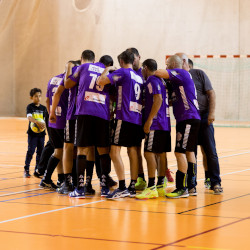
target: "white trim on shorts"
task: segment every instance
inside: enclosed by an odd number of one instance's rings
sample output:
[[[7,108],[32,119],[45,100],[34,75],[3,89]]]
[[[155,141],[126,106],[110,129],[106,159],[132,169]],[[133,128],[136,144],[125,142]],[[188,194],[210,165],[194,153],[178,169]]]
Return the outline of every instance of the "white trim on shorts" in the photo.
[[[147,150],[150,151],[152,151],[153,146],[154,136],[155,131],[153,130],[152,132],[151,130],[148,136]]]
[[[122,120],[117,120],[117,124],[115,132],[114,141],[115,144],[118,144],[119,142],[120,132],[121,130]]]
[[[182,148],[185,149],[186,149],[187,145],[190,132],[191,126],[190,124],[186,124],[185,132],[183,138]]]

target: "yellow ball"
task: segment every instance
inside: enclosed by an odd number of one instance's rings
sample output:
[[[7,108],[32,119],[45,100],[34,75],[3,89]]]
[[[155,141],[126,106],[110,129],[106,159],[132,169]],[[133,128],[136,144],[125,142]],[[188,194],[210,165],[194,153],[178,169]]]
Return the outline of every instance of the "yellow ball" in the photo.
[[[36,133],[40,133],[44,131],[45,129],[45,128],[41,130],[40,128],[39,130],[39,128],[35,123],[31,122],[30,125],[31,130]],[[45,121],[41,118],[37,118],[36,120],[40,122],[46,123],[45,122]]]

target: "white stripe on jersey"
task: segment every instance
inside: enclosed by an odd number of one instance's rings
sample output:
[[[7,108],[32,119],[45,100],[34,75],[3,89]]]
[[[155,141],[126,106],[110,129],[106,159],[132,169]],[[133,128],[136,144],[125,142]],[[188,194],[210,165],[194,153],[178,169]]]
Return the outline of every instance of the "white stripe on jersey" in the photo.
[[[182,99],[184,104],[185,110],[189,110],[190,108],[187,100],[183,86],[179,86],[180,91]]]
[[[136,74],[132,71],[130,71],[131,77],[131,78],[137,82],[138,83],[142,84],[143,82],[142,78],[138,75]]]

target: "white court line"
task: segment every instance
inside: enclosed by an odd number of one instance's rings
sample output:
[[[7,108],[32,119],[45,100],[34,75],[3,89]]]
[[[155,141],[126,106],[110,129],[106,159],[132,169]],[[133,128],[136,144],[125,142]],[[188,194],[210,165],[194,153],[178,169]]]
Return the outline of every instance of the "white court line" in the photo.
[[[26,190],[22,191],[9,193],[1,195],[0,196],[0,197],[13,195],[16,194],[25,193],[38,190],[42,190],[44,188],[37,188],[35,189]]]
[[[28,215],[24,216],[11,219],[3,221],[0,222],[0,224],[2,224],[8,222],[14,221],[27,218],[32,217],[39,215],[41,215],[55,212],[69,209],[71,208],[84,206],[97,203],[103,202],[106,200],[98,200],[100,201],[95,201],[87,203],[77,205],[73,206],[66,207],[58,209],[47,211],[39,213]]]

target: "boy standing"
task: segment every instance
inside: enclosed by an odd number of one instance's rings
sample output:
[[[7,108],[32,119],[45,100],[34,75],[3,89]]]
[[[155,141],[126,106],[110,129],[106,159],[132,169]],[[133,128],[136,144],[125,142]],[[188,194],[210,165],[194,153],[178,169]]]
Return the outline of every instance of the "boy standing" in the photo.
[[[32,131],[30,126],[31,122],[32,122],[37,125],[40,130],[43,130],[45,127],[45,122],[41,122],[37,120],[39,118],[44,120],[46,116],[48,116],[47,110],[46,107],[40,104],[42,91],[40,90],[42,89],[34,88],[30,90],[30,98],[33,102],[28,105],[26,109],[27,119],[28,117],[29,122],[28,131],[27,129],[28,139],[28,149],[26,155],[24,170],[24,177],[26,178],[30,178],[29,167],[30,169],[30,163],[32,159],[34,153],[37,148],[36,163],[36,167],[39,162],[40,158],[44,145],[45,135],[45,131],[38,133],[36,133]]]

